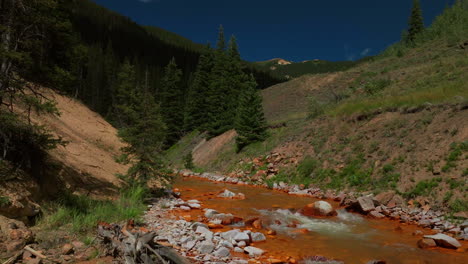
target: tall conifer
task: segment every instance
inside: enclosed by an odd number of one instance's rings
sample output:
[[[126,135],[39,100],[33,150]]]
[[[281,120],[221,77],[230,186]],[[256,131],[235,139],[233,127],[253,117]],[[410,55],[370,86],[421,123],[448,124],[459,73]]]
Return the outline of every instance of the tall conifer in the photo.
[[[184,107],[182,101],[183,97],[183,93],[181,85],[181,81],[182,71],[177,66],[174,58],[173,57],[165,69],[165,74],[161,82],[161,107],[163,115],[163,120],[167,127],[167,131],[166,143],[168,147],[175,143],[180,137],[183,129],[184,115]]]
[[[409,25],[407,37],[406,41],[409,43],[413,43],[417,35],[423,31],[424,29],[424,24],[423,19],[422,12],[419,0],[413,0],[413,6],[411,12],[411,13],[408,24]]]
[[[237,139],[236,137],[237,150],[240,151],[246,146],[252,143],[264,140],[267,136],[266,130],[267,128],[266,122],[264,116],[262,104],[262,99],[256,88],[257,85],[253,76],[249,76],[245,83],[245,88],[241,94],[240,99],[239,113],[236,125],[236,130],[238,134]]]
[[[210,76],[213,65],[213,53],[208,45],[201,56],[192,82],[190,86],[188,95],[185,119],[184,123],[185,127],[185,131],[191,131],[197,129],[204,129],[208,121],[207,113],[208,105],[208,101],[210,80]]]

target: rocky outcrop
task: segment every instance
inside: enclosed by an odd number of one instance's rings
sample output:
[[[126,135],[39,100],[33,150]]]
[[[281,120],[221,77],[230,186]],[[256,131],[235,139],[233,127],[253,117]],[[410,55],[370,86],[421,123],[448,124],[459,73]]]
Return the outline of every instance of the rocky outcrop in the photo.
[[[0,215],[0,258],[4,258],[10,256],[15,252],[23,249],[25,245],[34,241],[34,235],[29,228],[27,228],[23,222],[12,219],[10,219]]]

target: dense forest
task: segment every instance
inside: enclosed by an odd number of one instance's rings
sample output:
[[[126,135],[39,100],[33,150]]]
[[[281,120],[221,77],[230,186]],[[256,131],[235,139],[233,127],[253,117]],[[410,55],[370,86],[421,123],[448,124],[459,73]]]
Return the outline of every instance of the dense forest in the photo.
[[[129,156],[137,160],[135,171],[128,174],[144,176],[156,167],[159,153],[170,146],[186,133],[196,129],[208,130],[210,136],[215,136],[235,127],[238,120],[237,111],[243,90],[260,89],[284,81],[255,68],[247,62],[242,61],[234,38],[226,45],[222,27],[216,49],[191,42],[175,34],[157,28],[140,26],[128,18],[103,8],[88,0],[41,0],[35,1],[7,0],[1,2],[1,48],[0,117],[2,121],[0,142],[3,161],[21,159],[20,163],[29,164],[31,160],[23,153],[32,149],[42,150],[53,147],[60,142],[49,135],[43,128],[22,120],[14,110],[14,106],[22,105],[27,109],[57,113],[53,102],[42,96],[40,86],[45,86],[78,99],[102,115],[119,129],[121,138],[130,145],[121,161],[128,161]],[[262,114],[258,123],[263,130]],[[250,97],[257,93],[249,92]]]

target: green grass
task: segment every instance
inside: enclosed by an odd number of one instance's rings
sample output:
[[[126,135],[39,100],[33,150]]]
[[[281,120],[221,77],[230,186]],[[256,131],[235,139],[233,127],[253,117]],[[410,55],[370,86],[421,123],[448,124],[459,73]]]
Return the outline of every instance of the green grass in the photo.
[[[9,197],[4,196],[0,196],[0,207],[2,207],[10,204],[10,200]]]
[[[43,226],[47,229],[56,229],[59,227],[65,227],[73,233],[85,233],[95,228],[97,224],[101,221],[112,223],[133,219],[138,220],[146,208],[143,202],[146,192],[144,188],[140,187],[133,187],[121,192],[120,198],[114,201],[108,200],[103,201],[99,200],[93,200],[87,196],[75,195],[67,193],[63,194],[60,199],[46,206],[45,214],[39,222],[39,226]]]
[[[420,196],[427,196],[434,188],[438,187],[440,183],[443,179],[439,177],[429,180],[425,180],[418,182],[414,188],[410,191],[404,194],[407,198],[414,198]]]
[[[463,153],[468,151],[468,141],[463,141],[465,142],[457,143],[455,142],[451,144],[450,148],[451,150],[449,154],[445,160],[446,160],[446,164],[442,167],[442,171],[445,172],[449,172],[451,169],[456,167],[456,162],[459,160]]]
[[[466,200],[456,199],[449,205],[450,209],[455,213],[459,212],[468,211],[468,201]]]

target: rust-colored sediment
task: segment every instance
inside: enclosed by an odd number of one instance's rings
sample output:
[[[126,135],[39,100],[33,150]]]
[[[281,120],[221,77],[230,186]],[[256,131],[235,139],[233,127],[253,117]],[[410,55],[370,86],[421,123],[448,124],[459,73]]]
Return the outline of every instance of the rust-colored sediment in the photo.
[[[279,260],[293,263],[297,260],[305,257],[318,255],[341,260],[347,263],[365,263],[370,260],[377,259],[385,260],[389,263],[415,264],[424,263],[468,263],[468,245],[467,241],[460,241],[463,247],[457,250],[438,248],[424,250],[417,248],[417,242],[422,236],[414,236],[413,231],[420,230],[427,234],[432,234],[433,230],[423,229],[414,225],[409,225],[386,219],[380,220],[364,218],[359,222],[344,222],[335,217],[328,218],[337,225],[347,224],[352,231],[340,233],[315,231],[295,223],[290,224],[298,228],[293,228],[287,233],[268,235],[269,227],[264,225],[261,230],[250,226],[244,228],[264,233],[267,237],[267,241],[252,244],[267,251],[261,258],[262,262],[269,263]],[[181,192],[184,200],[196,199],[202,202],[202,208],[211,208],[223,213],[230,213],[245,220],[261,216],[260,210],[291,209],[295,211],[317,200],[314,198],[289,195],[283,192],[243,185],[236,185],[213,182],[198,178],[185,178],[177,181],[175,185]],[[186,212],[175,210],[173,213],[190,221],[197,221],[204,220],[202,210],[193,210]],[[219,192],[226,188],[236,193],[243,193],[247,197],[243,200],[223,199],[216,197]],[[228,226],[211,230],[215,232],[222,232],[233,228]],[[328,201],[333,207],[338,208],[338,202]]]

